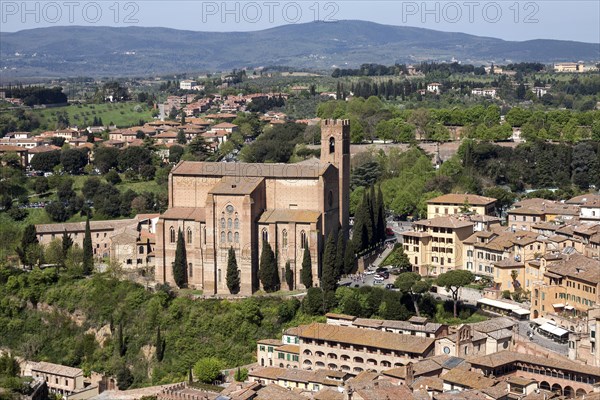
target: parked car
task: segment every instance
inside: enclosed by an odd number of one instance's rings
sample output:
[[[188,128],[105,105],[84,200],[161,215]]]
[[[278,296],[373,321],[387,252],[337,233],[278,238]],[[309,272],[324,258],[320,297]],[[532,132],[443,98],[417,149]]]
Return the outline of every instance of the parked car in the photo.
[[[377,272],[374,270],[368,270],[363,274],[368,275],[373,275]]]
[[[394,284],[389,283],[385,285],[385,289],[386,289],[390,290],[395,288]]]
[[[384,281],[386,279],[381,275],[375,275],[374,280],[376,283],[380,283]]]

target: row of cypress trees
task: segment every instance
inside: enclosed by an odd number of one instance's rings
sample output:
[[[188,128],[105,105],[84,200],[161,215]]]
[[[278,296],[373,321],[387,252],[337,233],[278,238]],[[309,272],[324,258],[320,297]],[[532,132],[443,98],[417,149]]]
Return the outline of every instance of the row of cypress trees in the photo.
[[[385,240],[386,234],[385,210],[382,191],[379,185],[377,192],[372,185],[369,190],[365,190],[362,201],[357,208],[355,213],[352,240],[356,253],[361,254],[373,248]]]

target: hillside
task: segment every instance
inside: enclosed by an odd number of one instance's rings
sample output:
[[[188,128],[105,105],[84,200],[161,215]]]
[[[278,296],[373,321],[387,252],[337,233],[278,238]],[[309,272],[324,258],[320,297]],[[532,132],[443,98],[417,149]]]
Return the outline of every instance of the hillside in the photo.
[[[219,70],[270,65],[279,65],[326,70],[334,66],[351,67],[370,62],[389,64],[397,62],[417,62],[425,60],[448,60],[453,57],[464,62],[479,64],[486,62],[531,61],[549,62],[600,59],[599,44],[552,40],[536,40],[519,42],[418,28],[384,25],[362,21],[340,21],[333,23],[316,22],[281,26],[261,31],[247,32],[198,32],[161,28],[129,27],[87,27],[75,26],[42,28],[0,34],[0,78],[5,79],[10,77],[107,76],[117,75],[142,76],[175,72]]]

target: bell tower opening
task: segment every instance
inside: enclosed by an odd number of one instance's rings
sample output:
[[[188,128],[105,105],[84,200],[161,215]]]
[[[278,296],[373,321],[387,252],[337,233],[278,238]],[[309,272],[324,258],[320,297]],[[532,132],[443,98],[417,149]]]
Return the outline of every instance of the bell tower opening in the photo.
[[[335,138],[333,137],[332,136],[329,140],[329,154],[331,154],[335,153]]]

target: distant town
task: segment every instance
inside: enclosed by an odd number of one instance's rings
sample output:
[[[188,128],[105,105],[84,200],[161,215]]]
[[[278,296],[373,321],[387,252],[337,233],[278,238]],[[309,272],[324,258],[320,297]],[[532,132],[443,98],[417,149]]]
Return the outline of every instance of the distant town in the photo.
[[[475,66],[453,62],[387,66],[368,63],[356,69],[333,69],[331,74],[277,69],[236,70],[215,74],[108,80],[70,79],[0,87],[0,399],[139,400],[313,399],[318,400],[432,399],[499,400],[600,399],[600,352],[595,346],[600,324],[600,77],[597,65],[570,62],[548,65],[533,63]]]

